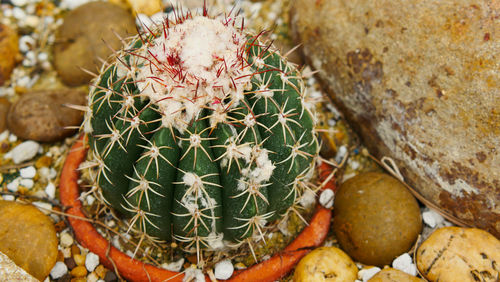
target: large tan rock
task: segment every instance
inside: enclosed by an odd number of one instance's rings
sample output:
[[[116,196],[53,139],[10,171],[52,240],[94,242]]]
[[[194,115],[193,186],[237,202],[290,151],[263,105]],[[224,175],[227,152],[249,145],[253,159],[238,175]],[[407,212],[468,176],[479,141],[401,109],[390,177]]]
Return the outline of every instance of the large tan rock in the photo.
[[[457,281],[471,282],[480,281],[499,281],[500,277],[500,241],[486,231],[475,228],[443,227],[433,232],[419,247],[416,252],[416,261],[419,271],[430,281],[452,282]]]
[[[58,250],[58,241],[55,228],[51,219],[32,205],[28,205],[2,200],[0,203],[0,251],[9,257],[16,264],[30,274],[42,282],[49,274],[56,262]],[[5,280],[8,281],[16,281],[14,280]]]
[[[496,236],[500,236],[500,27],[500,1],[465,0],[447,1],[430,0],[420,1],[413,0],[404,2],[387,0],[376,1],[356,0],[295,0],[292,9],[291,24],[296,40],[303,43],[303,52],[311,65],[320,71],[318,75],[332,98],[363,137],[366,145],[377,157],[390,156],[395,160],[407,182],[414,187],[426,198],[468,223],[488,230]]]
[[[135,20],[128,11],[117,5],[105,2],[98,2],[86,3],[71,11],[65,16],[63,24],[59,27],[56,33],[56,43],[54,47],[54,65],[62,81],[69,86],[74,86],[86,84],[91,80],[92,76],[82,70],[85,69],[97,73],[102,64],[102,60],[106,60],[112,53],[112,49],[117,50],[121,49],[122,43],[119,37],[125,38],[136,33]]]

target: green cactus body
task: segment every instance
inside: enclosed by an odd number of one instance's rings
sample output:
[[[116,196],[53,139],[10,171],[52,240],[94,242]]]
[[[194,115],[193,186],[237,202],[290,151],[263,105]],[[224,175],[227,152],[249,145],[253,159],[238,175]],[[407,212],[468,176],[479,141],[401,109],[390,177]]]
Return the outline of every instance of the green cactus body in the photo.
[[[188,15],[173,22],[165,21],[163,28],[134,38],[127,48],[117,53],[115,61],[104,67],[89,95],[89,105],[84,128],[89,137],[93,157],[98,167],[95,184],[99,186],[104,200],[117,211],[130,219],[130,226],[152,237],[167,241],[174,239],[194,248],[219,248],[227,242],[241,242],[249,238],[263,239],[264,228],[269,221],[281,218],[297,203],[313,170],[318,150],[314,118],[306,106],[303,82],[298,71],[270,46],[263,44],[258,36],[252,36],[236,26],[231,19],[214,19],[204,16],[192,17]]]

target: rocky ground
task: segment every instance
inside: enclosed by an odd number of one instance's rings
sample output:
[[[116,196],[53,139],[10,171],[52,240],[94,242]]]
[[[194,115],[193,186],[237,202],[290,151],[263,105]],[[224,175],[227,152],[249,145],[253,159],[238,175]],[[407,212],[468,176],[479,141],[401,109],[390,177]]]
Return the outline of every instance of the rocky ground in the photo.
[[[13,264],[12,260],[37,279],[48,281],[116,281],[120,279],[118,274],[100,264],[98,256],[78,244],[68,224],[58,194],[59,175],[67,153],[77,134],[82,118],[81,106],[85,105],[89,82],[93,72],[98,72],[98,65],[109,56],[111,49],[117,49],[121,44],[120,38],[135,33],[135,24],[147,25],[172,12],[171,1],[159,1],[109,0],[113,3],[97,3],[83,11],[74,9],[90,1],[84,0],[49,1],[45,0],[1,0],[0,12],[0,181],[2,185],[0,208],[0,277],[20,277],[27,281],[27,274]],[[323,143],[322,156],[341,165],[336,175],[339,183],[359,179],[362,172],[383,172],[322,91],[307,65],[303,65],[311,95],[322,99],[321,138]],[[453,225],[437,213],[425,207],[423,203],[415,204],[416,214],[406,213],[407,205],[402,206],[400,202],[388,203],[379,198],[372,198],[378,210],[393,210],[394,222],[405,222],[412,226],[395,223],[392,233],[399,234],[414,227],[418,229],[418,240],[409,237],[403,248],[395,250],[396,256],[382,262],[376,261],[364,264],[356,262],[353,270],[343,269],[337,271],[354,271],[355,280],[367,281],[386,265],[403,272],[391,275],[406,275],[420,277],[414,258],[416,248],[436,229]],[[286,1],[245,1],[237,2],[250,26],[256,29],[267,28],[272,30],[271,38],[286,52],[292,47],[288,34]],[[477,269],[453,261],[453,248],[463,251],[460,244],[469,245],[464,256],[489,253],[485,246],[500,249],[498,241],[478,232],[458,229],[447,229],[423,246],[431,254],[454,236],[459,236],[462,243],[448,246],[444,256],[450,256],[441,264],[444,271],[460,274],[468,269]],[[225,261],[215,268],[215,278],[223,278],[228,269],[248,267],[244,262]],[[211,2],[211,11],[229,11],[234,4],[232,0],[219,0]],[[181,259],[162,266],[174,270],[188,269],[192,261]],[[360,250],[367,253],[385,244],[393,244],[392,238],[379,238],[379,243]],[[491,281],[499,277],[498,263],[483,267],[484,272],[491,270]],[[340,246],[338,241],[332,230],[324,246]],[[201,1],[181,1],[185,7],[198,11]],[[365,223],[356,232],[363,234],[375,222]],[[97,200],[90,194],[83,199],[89,207]],[[415,200],[402,184],[400,188],[410,202]],[[289,59],[299,64],[303,63],[295,51]],[[384,179],[379,185],[392,189],[391,180]],[[348,251],[349,256],[357,259],[364,257]],[[123,241],[128,237],[124,230],[119,230]],[[105,223],[115,229],[117,224],[110,220]],[[433,257],[420,262],[425,267]],[[295,278],[300,281],[301,272],[297,271]],[[456,270],[453,263],[466,270]],[[427,279],[433,280],[435,276],[426,275]],[[322,253],[319,258],[330,257]],[[77,65],[87,70],[83,72]]]

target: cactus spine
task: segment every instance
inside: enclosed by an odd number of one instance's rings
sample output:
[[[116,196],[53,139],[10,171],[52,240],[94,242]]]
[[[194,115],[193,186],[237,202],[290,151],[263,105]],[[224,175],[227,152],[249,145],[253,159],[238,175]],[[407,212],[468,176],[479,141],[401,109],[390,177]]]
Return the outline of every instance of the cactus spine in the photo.
[[[206,16],[193,16],[189,13],[172,21],[166,19],[161,27],[133,38],[127,47],[115,54],[115,61],[104,66],[89,95],[89,105],[84,125],[89,141],[93,158],[98,168],[94,184],[99,187],[105,201],[117,211],[130,219],[130,226],[160,240],[178,240],[196,249],[222,247],[225,241],[240,242],[248,238],[263,238],[264,226],[270,221],[282,217],[300,198],[312,173],[317,156],[318,144],[314,129],[315,121],[305,102],[305,88],[299,72],[271,46],[261,42],[260,35],[251,36],[231,18],[215,19]]]

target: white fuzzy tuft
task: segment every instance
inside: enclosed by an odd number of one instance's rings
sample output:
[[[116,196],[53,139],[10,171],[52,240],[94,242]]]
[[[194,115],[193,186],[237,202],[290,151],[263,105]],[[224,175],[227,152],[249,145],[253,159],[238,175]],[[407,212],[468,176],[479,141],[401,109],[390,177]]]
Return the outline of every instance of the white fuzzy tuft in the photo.
[[[171,27],[165,31],[167,35],[160,35],[150,44],[141,49],[142,55],[147,59],[145,65],[137,76],[138,84],[141,94],[148,97],[157,104],[164,115],[162,121],[164,126],[168,127],[172,126],[182,132],[185,130],[187,124],[198,116],[202,109],[207,106],[211,107],[224,100],[229,95],[232,107],[236,107],[243,96],[244,91],[251,85],[250,79],[251,69],[241,57],[244,51],[247,36],[241,31],[219,19],[211,19],[206,17],[198,16]]]

